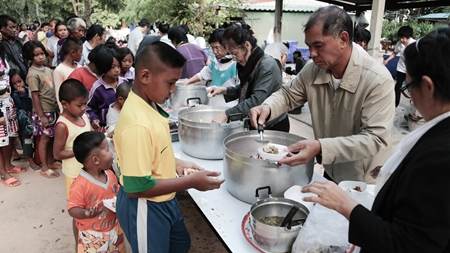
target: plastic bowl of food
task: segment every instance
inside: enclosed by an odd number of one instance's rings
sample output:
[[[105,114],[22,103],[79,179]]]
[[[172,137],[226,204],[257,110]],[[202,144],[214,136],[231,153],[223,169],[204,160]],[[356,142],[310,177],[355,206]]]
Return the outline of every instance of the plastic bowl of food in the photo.
[[[287,146],[272,143],[268,143],[268,144],[262,146],[258,148],[258,152],[261,158],[266,159],[264,160],[278,161],[284,158],[288,153],[288,152],[284,150],[287,149]]]
[[[345,191],[348,191],[363,192],[366,190],[367,186],[368,185],[364,182],[358,181],[342,181],[337,185]]]

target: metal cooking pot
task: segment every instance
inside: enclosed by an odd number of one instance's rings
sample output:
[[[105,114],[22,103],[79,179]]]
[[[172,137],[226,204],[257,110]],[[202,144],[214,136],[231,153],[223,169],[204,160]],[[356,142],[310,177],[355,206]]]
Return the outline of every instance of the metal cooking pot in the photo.
[[[178,111],[178,130],[181,147],[184,153],[197,158],[204,159],[223,159],[223,141],[228,135],[243,131],[244,127],[241,114],[230,116],[229,121],[225,123],[211,123],[214,118],[225,111],[229,107],[217,106],[213,106],[198,105]],[[239,120],[237,121],[230,121],[232,120]]]
[[[298,185],[303,186],[309,184],[312,178],[314,166],[314,158],[306,164],[293,166],[283,165],[278,167],[276,162],[251,158],[251,156],[255,156],[258,152],[258,149],[262,144],[254,140],[260,138],[257,130],[234,133],[225,138],[223,143],[224,147],[224,153],[223,172],[228,191],[236,198],[247,203],[252,204],[254,201],[253,191],[258,187],[268,185],[271,187],[273,196],[278,197],[282,197],[285,191],[294,185]],[[267,130],[269,131],[264,131],[264,138],[273,143],[288,146],[306,138],[284,132]],[[262,196],[267,198],[267,195]]]
[[[185,80],[180,80],[176,82],[176,89],[169,99],[170,106],[173,108],[184,106],[188,106],[187,100],[190,98],[199,98],[201,104],[208,104],[209,100],[207,95],[206,84],[204,81],[195,83],[188,85],[184,85]]]
[[[256,203],[251,206],[250,213],[250,225],[253,237],[256,243],[262,248],[271,252],[290,252],[293,244],[299,233],[306,218],[308,217],[309,213],[308,209],[303,205],[293,200],[282,198],[273,198],[271,195],[271,190],[269,186],[256,188]],[[289,222],[287,226],[283,227],[273,225],[268,225],[261,220],[276,217],[283,218],[289,215],[292,210],[295,212]],[[259,190],[263,189],[268,189],[269,198],[259,200]],[[292,209],[295,205],[300,209]]]

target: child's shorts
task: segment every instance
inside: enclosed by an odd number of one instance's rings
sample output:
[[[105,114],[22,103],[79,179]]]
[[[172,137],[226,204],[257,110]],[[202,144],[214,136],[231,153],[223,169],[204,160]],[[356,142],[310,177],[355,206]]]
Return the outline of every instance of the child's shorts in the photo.
[[[35,136],[41,136],[54,137],[55,131],[55,124],[58,118],[58,113],[56,112],[44,112],[44,115],[48,118],[49,122],[49,126],[47,128],[43,127],[39,118],[39,117],[35,111],[32,111],[32,116],[33,134]]]
[[[17,137],[18,135],[18,122],[16,110],[13,102],[12,98],[7,98],[0,100],[0,109],[2,112],[5,118],[5,125],[0,125],[0,147],[8,146],[9,144],[9,138],[12,137]]]
[[[118,223],[117,227],[110,231],[106,232],[100,232],[89,230],[79,231],[77,250],[78,253],[93,252],[117,253],[116,252],[122,253],[126,252],[124,240],[124,236],[119,224]]]
[[[141,198],[131,198],[124,192],[123,187],[120,187],[117,197],[116,208],[116,213],[122,228],[131,247],[133,252],[170,252],[185,253],[189,252],[191,243],[189,234],[184,223],[184,219],[178,207],[178,203],[176,198],[165,202],[154,202]]]

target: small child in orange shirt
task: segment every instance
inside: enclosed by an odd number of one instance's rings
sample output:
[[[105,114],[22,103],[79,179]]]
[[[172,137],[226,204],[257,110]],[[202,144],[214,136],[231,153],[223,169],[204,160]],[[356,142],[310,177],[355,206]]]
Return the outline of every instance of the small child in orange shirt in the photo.
[[[113,157],[104,134],[99,132],[84,132],[77,137],[74,141],[73,150],[75,157],[84,166],[79,175],[71,187],[68,203],[69,214],[75,219],[78,230],[78,243],[77,252],[102,252],[109,253],[116,252],[125,253],[124,237],[115,212],[115,198],[119,189],[119,185],[113,173],[110,169],[113,161]],[[105,207],[103,200],[109,200],[113,198],[111,206]]]

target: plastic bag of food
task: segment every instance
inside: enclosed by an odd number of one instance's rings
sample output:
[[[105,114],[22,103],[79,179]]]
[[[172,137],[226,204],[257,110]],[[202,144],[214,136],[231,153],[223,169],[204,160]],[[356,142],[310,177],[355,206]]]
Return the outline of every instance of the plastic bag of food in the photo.
[[[292,253],[343,253],[347,252],[349,248],[348,235],[349,223],[347,219],[336,211],[329,209],[318,204],[316,204],[312,209],[296,240],[293,245]]]

